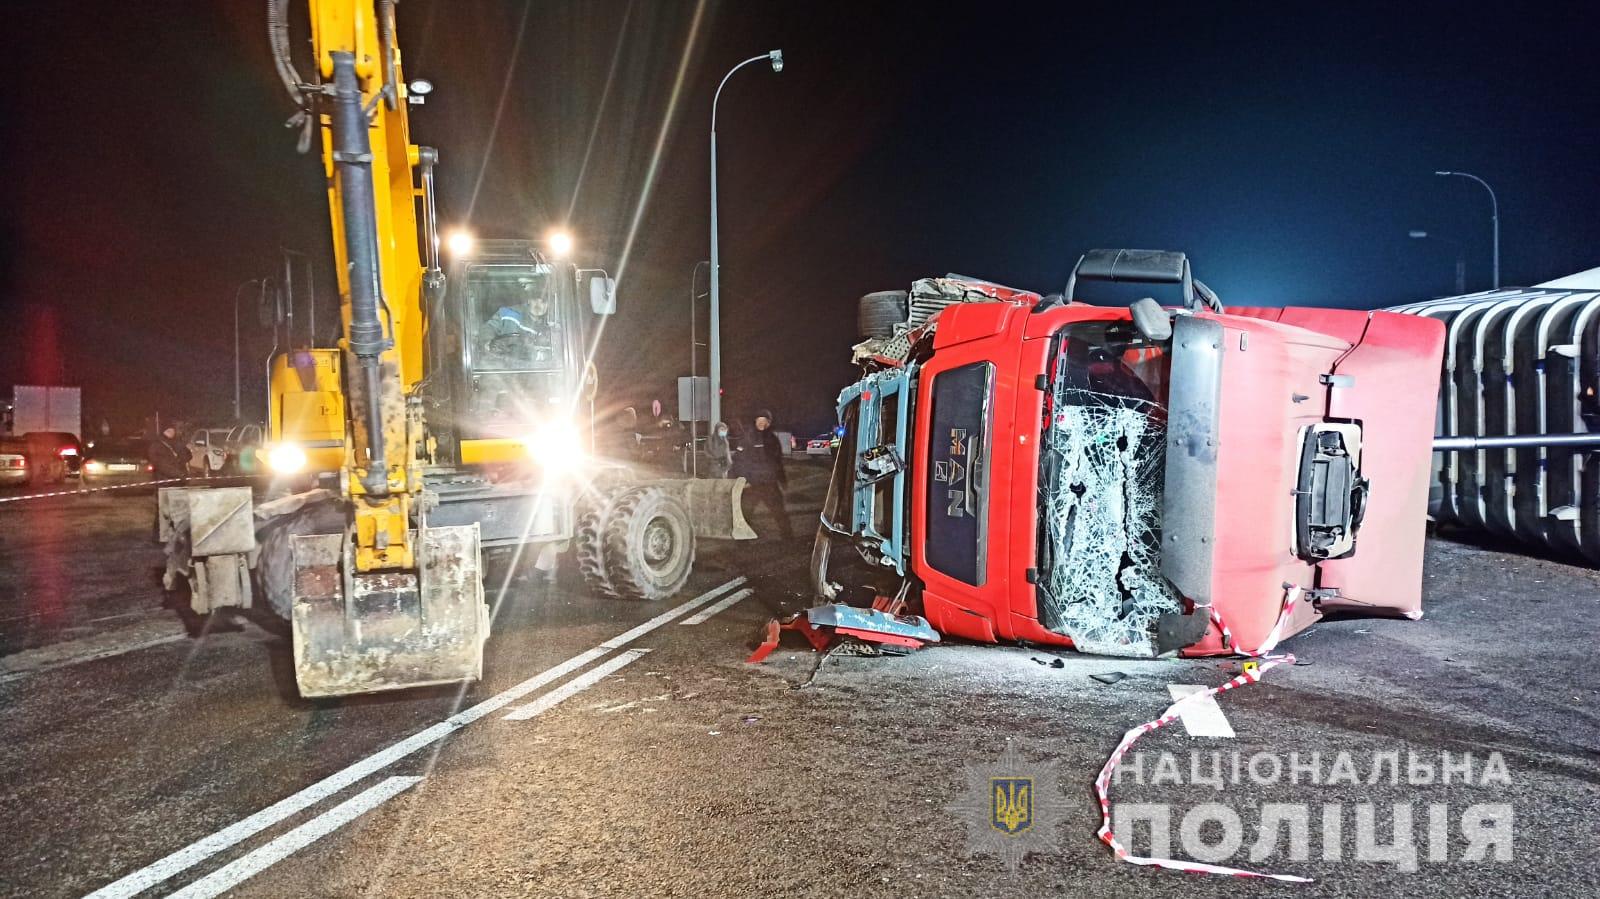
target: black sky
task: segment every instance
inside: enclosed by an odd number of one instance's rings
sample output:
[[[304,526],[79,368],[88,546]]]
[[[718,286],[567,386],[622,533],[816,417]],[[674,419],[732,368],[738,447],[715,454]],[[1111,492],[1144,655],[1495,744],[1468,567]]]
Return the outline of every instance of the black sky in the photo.
[[[430,77],[438,90],[413,116],[414,137],[442,151],[443,217],[489,237],[570,224],[588,262],[621,271],[621,310],[608,331],[600,366],[613,400],[670,399],[671,378],[688,370],[688,292],[692,265],[707,254],[707,128],[712,90],[729,65],[776,46],[786,53],[784,73],[752,65],[729,83],[720,114],[725,364],[730,407],[743,412],[766,404],[804,431],[826,427],[832,397],[847,380],[855,296],[952,270],[1042,290],[1058,290],[1081,250],[1099,245],[1183,249],[1226,303],[1377,306],[1451,292],[1454,249],[1405,236],[1414,227],[1462,241],[1471,289],[1488,286],[1487,196],[1467,181],[1432,177],[1438,168],[1471,170],[1496,185],[1502,208],[1503,281],[1529,284],[1600,264],[1600,128],[1589,50],[1600,16],[1592,6],[1319,6],[1215,4],[1067,6],[740,2],[404,0],[399,24],[408,75]],[[263,1],[9,2],[0,93],[0,381],[81,383],[90,413],[132,423],[148,413],[224,416],[232,403],[232,289],[275,268],[279,246],[311,250],[330,295],[326,206],[316,159],[297,156],[266,44]],[[261,363],[271,342],[246,315],[246,415],[261,416]]]

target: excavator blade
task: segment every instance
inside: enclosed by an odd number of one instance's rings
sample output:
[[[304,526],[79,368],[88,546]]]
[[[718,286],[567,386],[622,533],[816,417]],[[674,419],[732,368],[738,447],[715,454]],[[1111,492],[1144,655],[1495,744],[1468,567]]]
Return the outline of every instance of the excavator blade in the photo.
[[[418,568],[412,571],[354,572],[351,547],[344,534],[295,536],[292,541],[295,571],[292,624],[296,680],[302,697],[328,697],[476,680],[481,677],[484,642],[489,632],[488,611],[484,602],[478,526],[474,525],[427,528],[416,537]]]
[[[747,482],[743,477],[728,479],[655,479],[629,482],[633,485],[660,488],[680,501],[689,512],[692,527],[696,538],[727,540],[752,540],[758,538],[742,512],[742,496]]]

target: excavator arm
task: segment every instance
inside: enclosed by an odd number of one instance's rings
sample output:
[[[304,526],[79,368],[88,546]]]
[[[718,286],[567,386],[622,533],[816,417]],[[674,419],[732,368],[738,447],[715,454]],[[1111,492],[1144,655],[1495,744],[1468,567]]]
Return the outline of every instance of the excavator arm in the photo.
[[[270,21],[281,74],[302,102],[302,125],[320,129],[343,327],[340,389],[348,431],[340,477],[342,499],[349,509],[343,534],[305,534],[289,538],[294,575],[292,612],[297,678],[303,696],[337,695],[478,678],[487,623],[482,595],[478,525],[429,528],[417,513],[431,445],[416,390],[424,377],[425,283],[438,280],[436,252],[430,245],[425,269],[418,232],[419,172],[432,165],[434,152],[410,143],[407,89],[395,36],[395,0],[309,0],[316,81],[301,83],[288,56],[286,0],[271,0]]]
[[[365,0],[311,0],[312,39],[321,82],[313,106],[319,109],[344,336],[340,346],[351,358],[345,369],[351,433],[342,476],[353,505],[354,565],[361,572],[415,568],[416,560],[409,529],[411,503],[421,488],[420,419],[408,411],[408,394],[422,376],[421,262],[419,257],[414,168],[422,153],[409,139],[406,90],[394,34],[394,3]]]

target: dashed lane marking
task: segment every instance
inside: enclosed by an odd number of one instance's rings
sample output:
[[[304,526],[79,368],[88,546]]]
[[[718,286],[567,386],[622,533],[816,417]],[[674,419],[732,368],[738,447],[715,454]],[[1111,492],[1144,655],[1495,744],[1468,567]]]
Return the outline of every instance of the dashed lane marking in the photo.
[[[623,653],[529,703],[516,709],[504,716],[506,720],[527,720],[539,715],[577,694],[593,686],[604,678],[648,653],[649,649],[634,649]]]
[[[1235,733],[1214,696],[1195,699],[1185,703],[1180,710],[1180,718],[1187,732],[1193,736],[1233,738]],[[1170,684],[1167,688],[1172,699],[1176,701],[1208,689],[1202,685],[1186,684]]]
[[[201,862],[310,807],[374,773],[430,745],[640,637],[717,598],[745,581],[741,576],[712,589],[628,631],[477,704],[381,750],[256,813],[183,848],[90,894],[88,899],[125,899],[160,884]]]
[[[168,899],[210,899],[232,888],[331,833],[411,787],[424,778],[417,776],[391,776],[351,798],[169,896]]]
[[[750,588],[745,588],[705,608],[681,622],[681,626],[693,626],[701,624],[753,594],[754,590]]]

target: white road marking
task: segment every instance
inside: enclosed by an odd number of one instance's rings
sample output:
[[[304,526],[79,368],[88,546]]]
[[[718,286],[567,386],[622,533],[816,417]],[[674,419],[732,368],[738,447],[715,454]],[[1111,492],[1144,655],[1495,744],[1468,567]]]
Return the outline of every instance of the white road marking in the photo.
[[[324,837],[414,785],[424,778],[417,776],[391,776],[338,805],[176,892],[169,895],[168,899],[210,899],[234,887],[287,857]]]
[[[663,625],[678,617],[744,583],[748,578],[740,576],[702,595],[691,601],[666,612],[611,640],[601,644],[602,647],[619,648],[635,639],[639,636]]]
[[[31,668],[0,674],[0,684],[7,683],[30,675],[67,667],[83,663],[105,659],[136,651],[187,639],[187,635],[181,633],[103,650]]]
[[[1188,733],[1193,736],[1234,738],[1235,733],[1213,695],[1186,701],[1179,711],[1179,715]],[[1205,686],[1190,684],[1168,684],[1168,690],[1171,698],[1176,701],[1208,690]]]
[[[709,602],[745,581],[741,576],[688,601],[628,631],[419,732],[369,756],[260,811],[89,894],[88,899],[125,899],[163,882],[206,859],[315,804],[358,781],[484,717],[661,626]]]
[[[754,593],[753,588],[745,588],[705,608],[681,622],[681,626],[693,626],[701,624],[718,614],[726,610]]]
[[[505,720],[527,720],[543,713],[569,698],[593,686],[601,680],[650,651],[649,649],[633,649],[611,659],[556,689],[542,695],[534,701],[516,709],[504,716]]]

